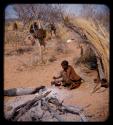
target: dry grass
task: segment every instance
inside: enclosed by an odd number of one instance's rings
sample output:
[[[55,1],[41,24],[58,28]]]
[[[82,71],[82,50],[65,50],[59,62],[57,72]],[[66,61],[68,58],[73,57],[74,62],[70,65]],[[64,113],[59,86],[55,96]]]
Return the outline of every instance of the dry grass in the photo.
[[[94,47],[94,50],[101,59],[102,61],[103,66],[106,79],[109,81],[109,33],[105,30],[106,29],[99,24],[97,26],[97,22],[96,25],[93,21],[89,21],[82,19],[77,19],[73,21],[74,25],[82,29],[82,31],[87,37],[89,44],[92,45],[93,49]]]
[[[61,23],[58,25],[57,34],[59,37],[60,35],[60,39],[65,42],[70,38],[69,30],[62,24]]]

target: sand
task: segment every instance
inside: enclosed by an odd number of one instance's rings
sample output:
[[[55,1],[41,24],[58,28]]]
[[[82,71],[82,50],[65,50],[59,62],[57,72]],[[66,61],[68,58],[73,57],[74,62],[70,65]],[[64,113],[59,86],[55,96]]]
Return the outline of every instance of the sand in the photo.
[[[76,105],[84,107],[87,106],[89,107],[84,108],[87,113],[88,116],[89,114],[89,121],[106,121],[109,115],[109,88],[102,88],[100,89],[96,92],[92,94],[91,93],[95,85],[94,81],[93,80],[98,77],[97,76],[97,71],[88,69],[83,66],[75,66],[73,62],[74,57],[75,58],[77,59],[80,55],[80,50],[81,49],[77,48],[77,44],[78,43],[74,42],[67,43],[68,52],[64,53],[59,53],[55,51],[56,38],[55,40],[53,37],[53,39],[47,42],[47,46],[45,56],[46,59],[52,57],[50,56],[54,56],[56,57],[56,61],[50,62],[46,62],[46,64],[42,64],[31,66],[23,66],[23,62],[29,64],[30,60],[34,59],[33,58],[33,52],[25,53],[21,55],[4,56],[4,89],[16,88],[21,87],[31,87],[29,88],[37,87],[41,85],[43,85],[47,87],[50,87],[52,78],[55,74],[61,70],[61,66],[60,65],[61,61],[65,59],[69,61],[69,63],[73,66],[75,70],[85,81],[79,88],[71,90],[67,90],[65,87],[65,92],[63,88],[59,89],[58,92],[61,93],[61,100],[63,99],[65,104],[70,105]],[[4,104],[6,104],[8,100],[9,101],[15,97],[5,97]]]

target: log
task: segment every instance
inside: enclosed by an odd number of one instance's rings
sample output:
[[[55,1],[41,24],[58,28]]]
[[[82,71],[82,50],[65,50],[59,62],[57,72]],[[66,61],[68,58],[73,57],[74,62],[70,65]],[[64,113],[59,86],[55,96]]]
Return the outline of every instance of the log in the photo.
[[[86,118],[84,113],[83,112],[83,108],[81,112],[81,108],[76,107],[78,108],[73,107],[73,108],[69,106],[61,105],[63,106],[63,110],[64,110],[71,113],[79,115],[81,119],[81,121],[87,122],[88,121],[87,118]]]
[[[41,87],[31,88],[14,88],[6,90],[4,90],[4,96],[18,96],[23,95],[34,94],[38,92],[39,92],[40,89],[44,89],[46,87],[44,86],[39,86]]]
[[[49,105],[48,101],[43,100],[42,103],[47,109],[51,114],[51,115],[57,119],[57,120],[61,122],[64,121],[63,117],[62,119],[60,115],[59,117],[59,114],[51,108],[50,103]]]
[[[81,121],[84,121],[85,122],[89,120],[86,118],[84,113],[82,112],[84,111],[83,108],[81,108],[77,106],[66,106],[59,102],[58,99],[54,98],[50,98],[48,101],[56,105],[57,105],[58,109],[59,110],[65,112],[63,111],[67,112],[79,115],[81,117]]]
[[[51,98],[47,101],[49,102],[56,105],[60,110],[64,110],[69,111],[72,113],[74,112],[75,114],[75,111],[78,115],[78,111],[79,112],[84,109],[77,107],[79,106],[74,107],[76,106],[66,106],[62,104],[62,101],[61,104],[57,98]]]
[[[81,121],[85,122],[89,121],[88,120],[83,112],[79,112],[80,118],[81,116]]]
[[[99,76],[100,80],[105,79],[105,77],[102,67],[101,63],[100,58],[97,58],[97,63]]]
[[[61,121],[59,122],[65,121],[62,117],[61,119],[61,115],[60,117],[57,112],[55,112],[48,104],[47,106],[49,111],[53,116],[54,117],[59,121]]]
[[[59,102],[59,100],[57,98],[51,97],[48,99],[48,103],[49,102],[56,105],[58,108],[58,106],[62,106],[63,101],[61,102]]]
[[[106,88],[108,87],[107,80],[105,77],[104,73],[102,68],[101,61],[98,57],[97,59],[98,71],[99,76],[101,83],[102,88],[103,87],[107,87]]]
[[[21,105],[20,105],[18,107],[15,108],[12,114],[8,120],[11,120],[11,121],[17,121],[21,116],[24,115],[28,110],[30,110],[31,108],[34,107],[34,104],[36,104],[36,102],[43,98],[46,97],[51,91],[46,92],[46,93],[34,98],[34,99],[31,100],[26,102],[27,102]],[[36,105],[35,106],[36,106]]]

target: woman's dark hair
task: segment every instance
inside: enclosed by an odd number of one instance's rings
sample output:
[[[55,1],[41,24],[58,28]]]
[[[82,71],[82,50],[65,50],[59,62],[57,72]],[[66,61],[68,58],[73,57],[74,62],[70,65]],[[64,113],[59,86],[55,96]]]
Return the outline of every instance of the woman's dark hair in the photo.
[[[61,65],[65,65],[68,66],[68,62],[69,61],[65,60],[61,62]]]

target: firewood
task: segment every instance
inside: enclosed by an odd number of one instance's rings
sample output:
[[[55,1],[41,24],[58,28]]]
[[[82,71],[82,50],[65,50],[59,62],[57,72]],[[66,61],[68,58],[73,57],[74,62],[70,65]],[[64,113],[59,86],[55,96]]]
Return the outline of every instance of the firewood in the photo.
[[[34,94],[38,92],[39,92],[40,89],[44,89],[46,87],[44,86],[38,86],[40,87],[32,88],[14,88],[6,90],[4,90],[4,96],[18,96],[23,95]]]
[[[62,119],[60,115],[59,117],[59,114],[55,111],[53,110],[48,102],[48,101],[43,100],[42,104],[46,107],[53,117],[54,117],[59,121],[64,121],[63,117]]]
[[[50,102],[58,106],[58,109],[61,111],[65,111],[71,113],[76,114],[80,116],[82,121],[86,121],[84,122],[88,121],[87,118],[86,119],[84,112],[83,114],[84,109],[77,106],[66,106],[59,102],[58,99],[54,98],[50,98],[49,101]]]
[[[85,122],[89,120],[85,117],[85,115],[82,110],[84,109],[81,110],[81,108],[76,107],[78,108],[73,107],[73,108],[69,106],[61,105],[63,106],[63,110],[64,110],[71,113],[79,115],[81,117],[81,121],[84,121]]]
[[[51,91],[50,91],[46,92],[46,93],[34,98],[34,99],[31,100],[26,102],[26,103],[23,104],[18,106],[18,107],[15,108],[12,114],[9,119],[9,120],[16,121],[20,118],[18,117],[20,117],[33,107],[34,104],[41,99],[47,96]]]

